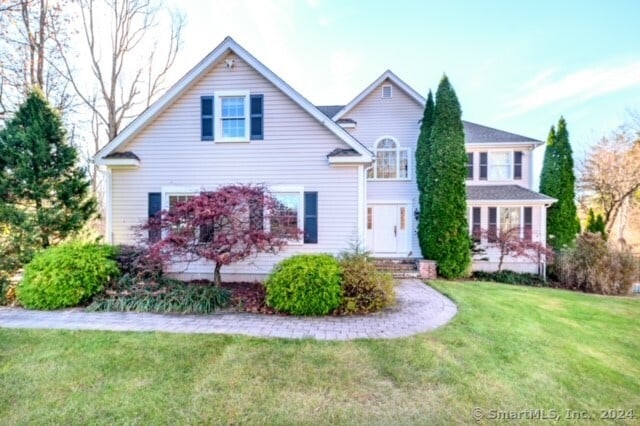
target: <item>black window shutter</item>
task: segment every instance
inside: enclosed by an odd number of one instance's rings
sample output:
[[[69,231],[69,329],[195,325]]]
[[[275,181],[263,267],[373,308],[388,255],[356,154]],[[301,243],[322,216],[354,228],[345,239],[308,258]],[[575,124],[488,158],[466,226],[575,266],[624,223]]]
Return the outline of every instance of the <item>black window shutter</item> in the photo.
[[[522,178],[522,164],[523,152],[519,151],[518,151],[514,153],[514,179],[517,180],[521,180]]]
[[[532,240],[532,207],[524,207],[524,236],[525,240],[530,241]]]
[[[472,207],[472,236],[474,240],[479,241],[481,234],[481,207]]]
[[[495,242],[497,239],[497,207],[488,207],[489,218],[488,237],[489,242]]]
[[[201,140],[206,141],[214,141],[214,96],[201,96]]]
[[[155,218],[161,210],[161,193],[148,193],[148,219]],[[157,227],[155,224],[149,228],[148,235],[149,243],[154,243],[160,240],[161,235],[161,231],[159,223]]]
[[[251,140],[264,140],[263,98],[262,94],[250,95],[251,134],[250,137]]]
[[[480,180],[487,180],[488,164],[488,156],[486,152],[481,152],[480,155],[480,177],[479,175]]]
[[[474,154],[474,152],[467,153],[467,180],[472,180],[473,178],[474,172],[473,170]]]
[[[304,244],[318,244],[318,192],[304,192]]]

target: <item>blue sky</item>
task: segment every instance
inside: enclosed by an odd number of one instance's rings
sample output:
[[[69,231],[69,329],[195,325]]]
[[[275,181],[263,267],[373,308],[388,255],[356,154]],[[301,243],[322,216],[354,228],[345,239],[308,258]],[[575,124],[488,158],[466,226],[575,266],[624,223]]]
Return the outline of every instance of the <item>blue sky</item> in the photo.
[[[576,157],[580,158],[587,147],[629,119],[628,110],[640,107],[640,0],[483,1],[479,2],[452,0],[431,1],[235,0],[167,0],[167,5],[180,7],[187,17],[184,47],[176,73],[183,74],[229,35],[311,101],[317,104],[340,104],[348,102],[388,68],[425,96],[430,88],[435,90],[443,72],[448,75],[459,97],[466,120],[545,140],[550,127],[562,115],[566,117]]]

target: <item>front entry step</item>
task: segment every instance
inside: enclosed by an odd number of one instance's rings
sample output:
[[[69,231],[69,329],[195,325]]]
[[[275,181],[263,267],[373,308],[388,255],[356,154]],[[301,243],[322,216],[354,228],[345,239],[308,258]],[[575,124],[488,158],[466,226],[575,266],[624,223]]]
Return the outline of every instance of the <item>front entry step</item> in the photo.
[[[394,278],[419,278],[420,275],[417,267],[415,259],[400,258],[402,259],[374,259],[374,263],[377,269],[387,272],[392,274]]]

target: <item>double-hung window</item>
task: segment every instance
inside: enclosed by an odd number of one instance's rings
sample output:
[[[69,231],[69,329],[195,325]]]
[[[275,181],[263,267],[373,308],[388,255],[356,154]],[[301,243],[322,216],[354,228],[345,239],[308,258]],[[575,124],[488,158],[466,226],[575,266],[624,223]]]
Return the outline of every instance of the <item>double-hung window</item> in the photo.
[[[276,201],[275,209],[270,218],[270,226],[272,232],[281,232],[287,238],[293,241],[299,241],[298,230],[303,228],[302,219],[302,192],[297,191],[293,192],[274,192],[273,195]]]
[[[509,151],[488,152],[488,180],[509,180],[513,179],[513,152]]]
[[[215,140],[222,142],[248,142],[250,139],[250,100],[248,91],[219,91],[214,94],[215,104],[215,112],[214,116],[218,119],[214,127],[215,131]]]

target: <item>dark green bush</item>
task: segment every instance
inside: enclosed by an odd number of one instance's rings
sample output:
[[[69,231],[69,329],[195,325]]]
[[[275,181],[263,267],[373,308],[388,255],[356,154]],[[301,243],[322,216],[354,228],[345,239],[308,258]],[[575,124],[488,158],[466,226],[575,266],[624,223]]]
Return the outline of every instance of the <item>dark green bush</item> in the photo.
[[[342,254],[341,260],[343,299],[338,312],[344,314],[359,314],[375,312],[389,306],[395,302],[395,294],[393,277],[388,273],[377,270],[366,254]]]
[[[600,233],[593,233],[585,232],[578,237],[574,248],[563,250],[556,260],[555,270],[559,280],[559,287],[593,293],[612,295],[625,295],[629,293],[637,273],[638,263],[630,252],[613,250],[602,237]]]
[[[221,308],[228,306],[232,295],[228,290],[209,285],[191,284],[166,278],[162,278],[157,281],[136,281],[129,275],[124,275],[112,288],[107,290],[104,295],[97,298],[88,306],[87,311],[127,311],[165,313],[200,314],[210,314]]]
[[[326,315],[340,306],[342,293],[341,282],[341,272],[339,263],[334,257],[328,254],[309,254],[307,255],[296,255],[284,260],[277,264],[265,283],[267,299],[267,304],[279,311],[296,315]]]
[[[522,285],[538,287],[542,287],[548,285],[543,278],[538,275],[527,273],[519,273],[508,270],[504,270],[500,272],[492,272],[476,271],[472,274],[472,278],[479,281],[487,281],[517,285]]]
[[[7,293],[9,289],[9,284],[10,284],[9,280],[4,277],[0,276],[0,306],[2,305],[6,305],[8,302],[7,297]]]
[[[18,300],[25,307],[35,309],[54,309],[75,306],[88,301],[94,295],[102,290],[104,285],[112,278],[120,274],[115,260],[116,250],[113,246],[94,244],[70,243],[46,249],[35,255],[32,261],[26,266],[23,279],[16,291]]]

